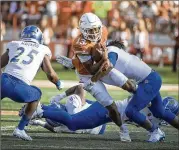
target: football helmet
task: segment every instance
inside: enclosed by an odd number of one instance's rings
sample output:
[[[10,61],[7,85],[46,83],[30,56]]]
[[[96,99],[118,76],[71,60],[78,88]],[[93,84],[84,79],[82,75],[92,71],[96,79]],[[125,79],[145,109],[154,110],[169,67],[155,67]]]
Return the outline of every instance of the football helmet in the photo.
[[[79,28],[82,34],[85,39],[90,41],[92,42],[96,42],[100,40],[102,35],[102,23],[101,21],[95,14],[91,13],[86,13],[82,15],[79,22]]]
[[[26,27],[22,30],[20,37],[22,40],[36,41],[37,42],[40,44],[43,44],[43,36],[42,32],[37,26],[31,25]]]
[[[165,97],[163,100],[163,104],[166,110],[169,110],[173,113],[177,115],[179,112],[179,104],[177,100],[176,100],[172,97]]]

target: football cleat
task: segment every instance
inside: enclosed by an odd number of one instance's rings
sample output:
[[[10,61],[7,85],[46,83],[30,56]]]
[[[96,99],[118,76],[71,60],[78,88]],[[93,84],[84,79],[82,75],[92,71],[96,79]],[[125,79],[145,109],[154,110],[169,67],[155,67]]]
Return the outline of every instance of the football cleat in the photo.
[[[120,140],[123,142],[131,142],[131,138],[130,137],[129,132],[126,132],[120,131]]]
[[[152,132],[151,133],[150,137],[148,141],[149,142],[154,142],[152,143],[163,141],[165,138],[165,133],[158,128],[156,129]]]
[[[21,130],[17,128],[16,128],[13,133],[13,137],[14,136],[23,140],[30,141],[32,141],[32,138],[26,134],[25,130]]]

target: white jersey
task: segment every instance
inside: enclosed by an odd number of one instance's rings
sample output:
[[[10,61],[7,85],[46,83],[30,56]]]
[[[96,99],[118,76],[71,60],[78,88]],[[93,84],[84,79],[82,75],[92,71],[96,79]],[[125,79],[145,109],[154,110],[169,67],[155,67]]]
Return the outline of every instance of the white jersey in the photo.
[[[75,94],[71,96],[70,95],[66,102],[65,106],[67,110],[68,113],[72,115],[73,114],[75,114],[83,110],[88,108],[91,104],[88,104],[86,101],[85,105],[82,105],[82,103],[81,98],[77,95]]]
[[[109,46],[108,49],[108,53],[113,52],[117,53],[118,56],[116,64],[114,67],[116,69],[122,73],[127,77],[130,79],[133,79],[137,81],[135,82],[139,82],[145,79],[151,72],[151,68],[145,63],[136,56],[130,54],[121,49],[118,48],[114,46]]]
[[[50,49],[46,46],[37,43],[32,41],[12,41],[7,44],[7,48],[9,52],[8,54],[9,56],[9,61],[6,67],[4,72],[13,76],[21,80],[30,85],[40,67],[41,66],[45,55],[49,55],[51,59],[51,53]]]

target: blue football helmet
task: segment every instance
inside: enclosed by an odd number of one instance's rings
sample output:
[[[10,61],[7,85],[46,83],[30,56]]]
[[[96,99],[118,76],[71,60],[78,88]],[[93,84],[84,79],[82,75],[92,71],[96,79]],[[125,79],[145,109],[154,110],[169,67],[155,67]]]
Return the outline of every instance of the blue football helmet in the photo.
[[[163,100],[163,104],[166,110],[169,110],[173,113],[177,115],[179,112],[179,104],[177,100],[172,97],[165,97]]]
[[[39,44],[43,44],[43,35],[41,31],[37,26],[31,25],[26,27],[25,27],[21,33],[20,37],[21,39],[34,40],[38,42]]]

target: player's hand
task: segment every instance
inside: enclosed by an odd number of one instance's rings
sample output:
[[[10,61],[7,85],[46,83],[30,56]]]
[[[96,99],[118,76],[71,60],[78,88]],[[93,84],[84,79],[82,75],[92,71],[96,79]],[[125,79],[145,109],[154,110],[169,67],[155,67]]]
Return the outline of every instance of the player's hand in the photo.
[[[95,83],[91,81],[91,80],[90,78],[87,82],[83,83],[83,89],[85,89],[87,91],[91,91],[91,90]]]
[[[70,69],[74,68],[74,65],[72,63],[72,59],[68,58],[64,56],[57,56],[56,61],[60,64],[68,68],[72,68]]]
[[[63,88],[64,88],[64,83],[62,81],[58,80],[56,84],[57,89],[60,90]]]
[[[62,98],[61,99],[61,95],[58,95],[51,97],[50,102],[50,104],[58,104]]]

